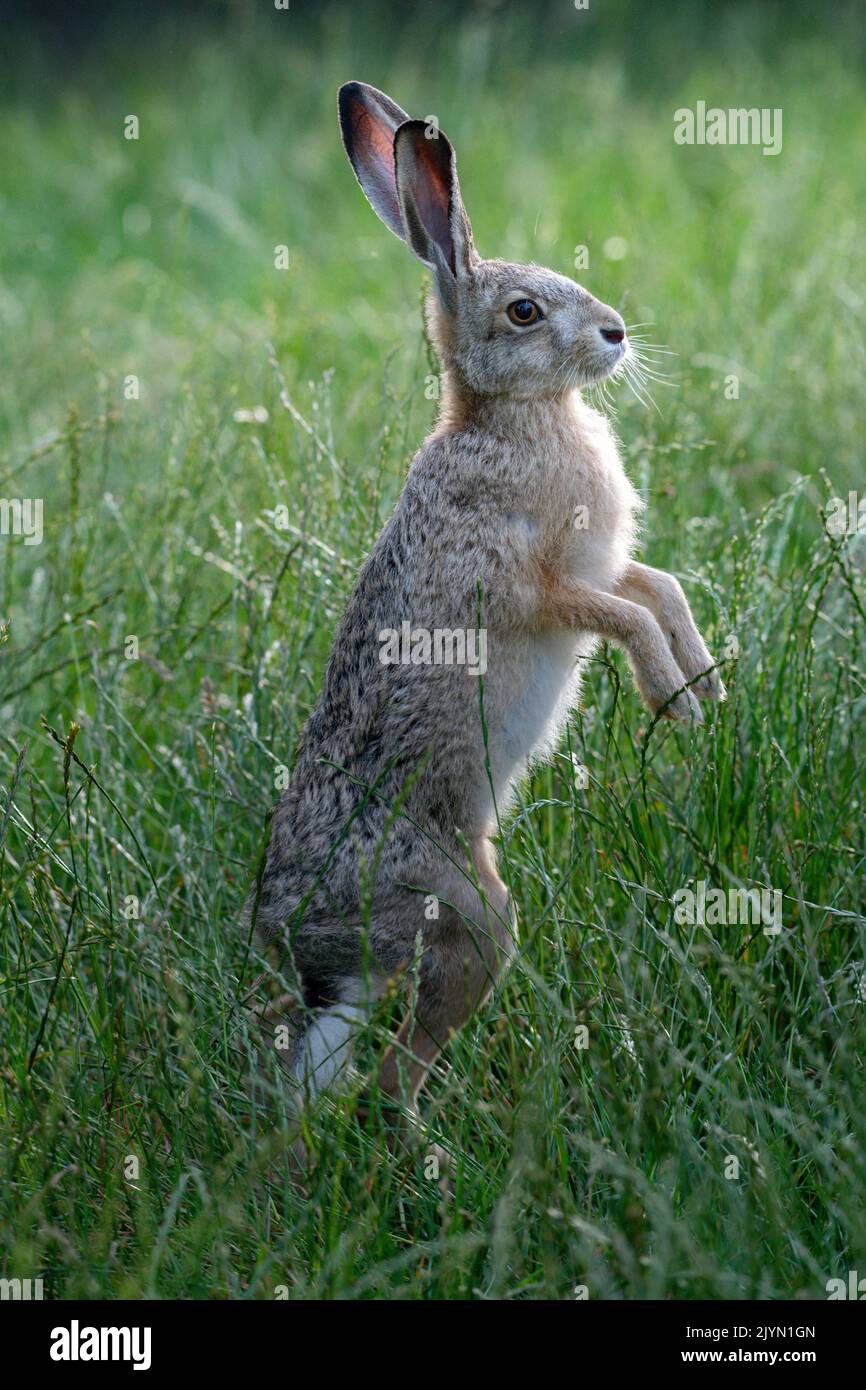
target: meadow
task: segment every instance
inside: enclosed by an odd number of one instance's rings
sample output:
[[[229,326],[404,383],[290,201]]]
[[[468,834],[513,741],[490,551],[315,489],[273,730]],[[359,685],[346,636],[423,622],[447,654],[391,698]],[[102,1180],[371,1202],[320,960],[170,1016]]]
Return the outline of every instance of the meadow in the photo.
[[[866,686],[866,583],[862,535],[827,533],[827,501],[863,488],[863,385],[866,363],[864,16],[842,5],[819,22],[808,6],[612,5],[578,13],[571,5],[430,7],[232,6],[220,23],[181,18],[139,32],[132,21],[63,56],[22,45],[6,75],[0,119],[0,499],[42,499],[42,544],[0,535],[0,1273],[43,1280],[49,1297],[487,1299],[824,1298],[827,1280],[866,1270],[866,927],[864,793]],[[361,1079],[310,1113],[310,1192],[293,1186],[278,1068],[257,1055],[242,1002],[260,969],[239,922],[281,776],[317,694],[331,636],[360,565],[436,412],[421,313],[422,271],[365,205],[340,148],[334,94],[349,77],[374,82],[417,115],[435,114],[457,148],[462,186],[481,253],[537,262],[574,276],[670,352],[650,402],[614,388],[615,423],[629,472],[648,504],[639,558],[679,575],[730,694],[699,730],[654,723],[639,704],[620,654],[601,648],[559,755],[527,783],[499,846],[521,925],[520,955],[505,981],[439,1064],[422,1106],[427,1133],[452,1156],[448,1188],[354,1119]],[[674,111],[697,103],[782,109],[782,151],[675,144]],[[674,894],[697,883],[779,892],[782,930],[676,921]],[[380,1008],[364,1048],[378,1047],[400,1011],[394,998]]]

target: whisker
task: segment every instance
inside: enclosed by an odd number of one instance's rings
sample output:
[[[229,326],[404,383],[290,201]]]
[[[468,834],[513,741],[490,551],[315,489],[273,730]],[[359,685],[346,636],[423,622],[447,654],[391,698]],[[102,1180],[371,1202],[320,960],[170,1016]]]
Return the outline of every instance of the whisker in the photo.
[[[648,409],[652,407],[657,413],[661,413],[649,390],[644,396],[645,384],[634,374],[633,364],[629,363],[628,359],[624,359],[624,370],[630,388],[634,394],[644,407]]]
[[[642,374],[642,379],[649,380],[661,385],[666,385],[677,386],[681,384],[668,374],[658,373],[652,371],[644,368]]]
[[[663,384],[673,382],[674,378],[670,374],[656,370],[655,367],[635,359],[631,362],[632,369],[641,380],[648,379],[656,381]]]
[[[680,356],[680,354],[674,350],[669,349],[657,344],[646,342],[638,336],[632,338],[629,334],[629,340],[631,344],[636,344],[644,351],[651,351],[668,355]]]
[[[631,351],[629,355],[632,363],[636,363],[647,371],[659,371],[664,366],[669,366],[669,363],[663,363],[660,354],[651,349],[646,349],[642,343],[631,343]],[[664,356],[671,356],[676,357],[678,353],[670,353],[664,352]]]

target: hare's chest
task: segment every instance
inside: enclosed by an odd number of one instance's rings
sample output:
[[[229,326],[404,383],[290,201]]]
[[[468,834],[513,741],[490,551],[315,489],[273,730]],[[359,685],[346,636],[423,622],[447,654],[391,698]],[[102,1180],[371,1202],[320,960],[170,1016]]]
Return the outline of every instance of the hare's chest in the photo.
[[[552,568],[562,576],[605,591],[615,584],[630,559],[634,545],[641,501],[625,472],[612,437],[603,435],[589,445],[584,443],[572,468],[561,480],[559,505],[548,516]]]

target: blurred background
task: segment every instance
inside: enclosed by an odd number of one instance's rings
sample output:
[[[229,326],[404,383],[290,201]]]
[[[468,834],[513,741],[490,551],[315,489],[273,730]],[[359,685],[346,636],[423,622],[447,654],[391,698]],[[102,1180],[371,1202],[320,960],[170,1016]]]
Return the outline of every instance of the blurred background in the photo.
[[[296,0],[281,11],[269,0],[208,4],[126,3],[12,7],[3,25],[1,322],[7,370],[0,385],[0,422],[16,448],[53,423],[57,400],[97,398],[97,380],[116,401],[118,373],[137,372],[154,404],[206,359],[228,403],[267,375],[261,344],[271,338],[290,378],[313,379],[335,367],[333,390],[343,418],[352,420],[360,390],[381,382],[383,366],[403,386],[418,362],[418,266],[372,216],[347,172],[335,122],[335,89],[349,76],[386,88],[412,114],[435,114],[457,147],[464,193],[482,253],[538,261],[574,275],[574,247],[587,246],[590,266],[576,275],[633,322],[652,320],[652,339],[670,346],[703,395],[701,429],[719,439],[720,461],[767,497],[779,472],[828,447],[820,415],[833,414],[837,468],[853,465],[854,392],[861,378],[862,270],[864,9],[856,4],[594,0],[582,11],[570,1],[389,4]],[[784,154],[767,159],[758,148],[682,147],[673,142],[673,112],[702,99],[709,105],[783,108]],[[729,410],[713,378],[736,369],[761,410]],[[781,381],[796,383],[797,430],[774,395]],[[276,245],[288,245],[291,268],[274,270]],[[139,119],[139,140],[123,139],[127,114]],[[666,418],[678,409],[675,391],[660,392]],[[740,467],[737,448],[748,436],[748,464]]]

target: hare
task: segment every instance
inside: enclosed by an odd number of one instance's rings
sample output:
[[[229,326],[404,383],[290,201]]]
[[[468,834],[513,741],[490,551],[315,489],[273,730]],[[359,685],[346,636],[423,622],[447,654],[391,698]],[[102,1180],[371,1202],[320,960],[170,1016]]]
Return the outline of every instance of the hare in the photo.
[[[442,363],[440,420],[412,462],[401,497],[361,569],[333,643],[320,697],[304,731],[288,788],[274,811],[265,861],[246,908],[261,945],[281,941],[290,953],[303,1006],[295,1013],[287,1064],[302,1096],[321,1091],[345,1068],[354,1034],[389,980],[406,971],[413,995],[408,1017],[380,1060],[374,1080],[409,1124],[426,1074],[448,1041],[482,1002],[515,952],[515,920],[492,840],[528,767],[553,751],[599,637],[623,648],[644,704],[674,720],[702,722],[697,698],[722,699],[724,690],[677,579],[632,560],[640,502],[625,474],[608,421],[582,401],[580,388],[616,373],[630,349],[622,317],[570,279],[542,267],[482,259],[475,249],[450,142],[369,85],[350,81],[339,91],[339,119],[347,156],[375,213],[433,274],[427,305],[429,331]]]

